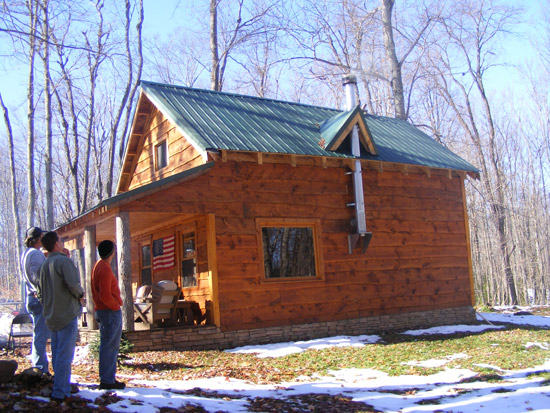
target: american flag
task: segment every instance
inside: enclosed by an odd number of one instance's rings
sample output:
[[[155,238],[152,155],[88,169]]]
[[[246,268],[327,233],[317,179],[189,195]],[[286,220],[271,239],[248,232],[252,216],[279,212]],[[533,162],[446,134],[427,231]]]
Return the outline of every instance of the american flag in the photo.
[[[153,241],[153,270],[172,268],[175,264],[175,234],[167,237],[159,239]]]

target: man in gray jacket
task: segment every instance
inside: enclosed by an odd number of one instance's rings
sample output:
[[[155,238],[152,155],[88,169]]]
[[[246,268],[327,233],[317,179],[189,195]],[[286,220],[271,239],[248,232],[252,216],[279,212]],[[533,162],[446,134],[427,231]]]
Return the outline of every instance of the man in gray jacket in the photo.
[[[64,248],[56,232],[51,231],[42,236],[42,243],[48,252],[47,258],[40,270],[38,290],[38,296],[43,306],[43,314],[47,325],[51,332],[52,363],[54,371],[54,384],[50,399],[60,402],[71,395],[70,377],[71,373],[71,365],[73,360],[78,330],[77,319],[82,313],[83,297],[83,289],[80,283],[80,277],[76,267],[70,258],[63,254]]]
[[[50,332],[45,322],[43,315],[42,306],[36,295],[40,266],[45,262],[46,258],[39,248],[42,246],[41,239],[43,232],[41,228],[37,227],[32,227],[27,230],[25,244],[27,248],[21,258],[21,268],[24,279],[26,291],[26,307],[33,320],[33,333],[31,357],[32,366],[38,368],[45,374],[49,374],[48,360],[46,352],[46,347],[47,341],[50,337]]]

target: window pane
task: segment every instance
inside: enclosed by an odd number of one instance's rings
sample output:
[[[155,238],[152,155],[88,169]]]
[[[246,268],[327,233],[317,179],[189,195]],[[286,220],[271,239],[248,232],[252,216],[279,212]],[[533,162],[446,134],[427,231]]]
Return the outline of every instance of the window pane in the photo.
[[[141,271],[141,284],[144,285],[151,285],[152,283],[151,273],[151,269],[150,267],[148,268],[143,268]]]
[[[196,274],[196,268],[195,259],[191,259],[187,260],[182,260],[182,287],[193,287],[197,285]]]
[[[263,227],[262,233],[265,273],[267,278],[298,277],[312,277],[316,276],[315,262],[315,255],[312,228],[276,227]]]
[[[164,141],[156,147],[156,161],[157,169],[160,169],[166,166],[167,166],[167,150],[166,141]]]
[[[142,246],[142,267],[147,267],[151,266],[151,249],[150,245],[145,245],[147,246]]]
[[[187,258],[194,257],[195,255],[195,241],[194,232],[190,232],[192,233],[187,233],[182,236],[183,253],[183,257]]]

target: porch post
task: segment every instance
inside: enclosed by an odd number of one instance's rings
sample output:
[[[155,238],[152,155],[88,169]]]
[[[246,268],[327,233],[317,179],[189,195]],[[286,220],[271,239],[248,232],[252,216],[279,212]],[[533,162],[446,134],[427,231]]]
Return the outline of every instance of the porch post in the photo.
[[[125,211],[119,211],[116,216],[116,237],[118,265],[118,276],[119,286],[123,303],[122,314],[123,330],[134,330],[133,305],[132,280],[131,267],[131,250],[130,227],[129,213]]]
[[[84,286],[86,302],[87,322],[90,329],[97,330],[98,328],[98,324],[94,316],[94,304],[91,289],[91,277],[93,268],[96,262],[96,226],[86,226],[84,229],[84,258],[85,274]]]
[[[215,214],[207,214],[207,248],[209,272],[209,283],[211,302],[211,320],[207,320],[213,323],[220,328],[220,309],[218,291],[217,255],[216,250],[216,239],[215,218]]]

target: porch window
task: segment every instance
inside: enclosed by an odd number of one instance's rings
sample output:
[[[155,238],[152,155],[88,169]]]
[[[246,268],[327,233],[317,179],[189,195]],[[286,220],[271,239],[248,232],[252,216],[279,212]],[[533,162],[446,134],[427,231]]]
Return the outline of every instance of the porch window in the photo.
[[[167,166],[168,164],[168,155],[167,144],[166,140],[157,145],[155,148],[155,170],[159,170]]]
[[[151,245],[143,245],[141,249],[141,268],[140,272],[141,278],[141,285],[152,285],[152,279],[151,274],[152,276],[151,261]]]
[[[181,264],[181,283],[182,287],[192,287],[197,286],[196,267],[196,245],[195,232],[186,232],[181,237],[182,253],[181,255],[182,259]]]
[[[265,280],[290,279],[305,279],[320,278],[322,274],[322,269],[318,236],[319,231],[317,222],[285,220],[272,222],[257,220],[257,230],[260,240],[260,253]]]

